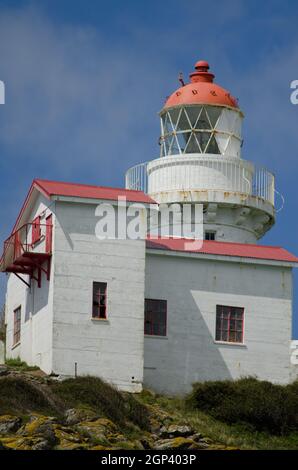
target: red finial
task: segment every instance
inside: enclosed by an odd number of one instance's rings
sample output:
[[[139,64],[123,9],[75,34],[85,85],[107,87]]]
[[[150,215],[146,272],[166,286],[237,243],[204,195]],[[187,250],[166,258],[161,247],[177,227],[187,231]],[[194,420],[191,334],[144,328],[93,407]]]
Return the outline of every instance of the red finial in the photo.
[[[205,61],[201,60],[196,63],[195,66],[196,71],[190,74],[190,78],[191,82],[195,83],[196,82],[208,82],[212,83],[213,81],[214,76],[212,73],[208,72],[209,68],[209,65],[207,61]]]

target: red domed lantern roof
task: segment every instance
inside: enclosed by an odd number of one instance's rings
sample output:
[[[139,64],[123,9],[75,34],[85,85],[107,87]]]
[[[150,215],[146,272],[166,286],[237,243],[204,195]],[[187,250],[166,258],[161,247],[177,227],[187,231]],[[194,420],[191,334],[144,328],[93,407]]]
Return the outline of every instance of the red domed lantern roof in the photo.
[[[195,65],[195,71],[190,74],[190,83],[182,86],[178,89],[170,96],[167,99],[164,108],[180,105],[206,104],[226,106],[238,108],[237,99],[232,96],[229,92],[217,84],[213,83],[214,75],[207,70],[209,70],[209,66],[208,62],[200,60]]]

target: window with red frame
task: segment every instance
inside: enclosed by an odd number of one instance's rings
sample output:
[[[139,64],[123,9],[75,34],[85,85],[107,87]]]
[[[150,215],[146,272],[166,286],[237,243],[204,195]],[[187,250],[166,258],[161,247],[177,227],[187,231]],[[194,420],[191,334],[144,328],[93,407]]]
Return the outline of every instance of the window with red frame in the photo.
[[[39,241],[41,237],[41,227],[40,225],[41,217],[39,216],[35,218],[32,223],[32,244],[33,244]]]
[[[216,341],[219,341],[235,343],[243,343],[244,312],[244,308],[217,305],[216,316]]]
[[[21,307],[18,307],[18,308],[14,310],[14,320],[13,339],[13,345],[15,345],[20,342],[21,334]]]
[[[93,285],[93,303],[92,318],[97,319],[106,319],[107,317],[107,283],[101,282],[94,282]]]
[[[144,329],[144,333],[147,335],[166,336],[167,322],[167,301],[165,300],[149,299],[145,299],[145,312]]]

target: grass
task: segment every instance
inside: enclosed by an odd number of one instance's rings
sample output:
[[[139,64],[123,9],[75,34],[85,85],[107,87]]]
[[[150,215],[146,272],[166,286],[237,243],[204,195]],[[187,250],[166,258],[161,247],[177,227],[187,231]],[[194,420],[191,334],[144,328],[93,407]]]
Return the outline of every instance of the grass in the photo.
[[[52,384],[51,389],[65,404],[68,408],[73,407],[79,407],[88,408],[97,413],[98,415],[109,418],[117,424],[125,427],[128,423],[132,423],[143,429],[148,429],[149,423],[149,416],[147,408],[136,399],[133,395],[120,393],[113,387],[98,378],[86,376],[87,377],[79,377],[75,379],[69,379]]]
[[[36,366],[30,366],[25,362],[20,360],[20,358],[14,358],[12,359],[7,359],[5,362],[7,366],[23,371],[31,371],[38,370],[40,369]]]
[[[190,408],[184,399],[167,397],[159,395],[156,396],[145,391],[140,394],[139,399],[144,403],[157,407],[167,412],[173,418],[174,422],[188,424],[208,438],[218,446],[237,448],[245,450],[254,449],[275,450],[279,449],[283,450],[298,449],[298,433],[293,432],[285,436],[279,436],[273,435],[268,432],[259,432],[246,426],[240,425],[230,425],[222,422],[214,418],[205,412]]]
[[[43,391],[37,386],[33,384],[29,381],[22,377],[13,377],[5,376],[0,378],[0,414],[5,415],[3,414],[21,415],[33,412],[51,415],[59,415],[62,407],[49,395]]]

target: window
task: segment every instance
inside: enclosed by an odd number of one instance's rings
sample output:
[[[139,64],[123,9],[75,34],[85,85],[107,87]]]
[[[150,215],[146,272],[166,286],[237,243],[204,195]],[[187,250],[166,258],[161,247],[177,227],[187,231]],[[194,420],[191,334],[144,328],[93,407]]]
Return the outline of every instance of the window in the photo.
[[[235,343],[243,343],[244,308],[217,305],[216,316],[216,341],[221,341]]]
[[[41,233],[40,220],[41,220],[40,215],[33,220],[32,227],[32,244],[33,244],[39,241],[41,237]]]
[[[13,339],[13,346],[19,343],[21,338],[21,307],[19,307],[15,310],[14,311],[14,320]]]
[[[93,285],[93,303],[92,318],[97,319],[106,319],[107,317],[107,283],[101,282],[94,282]]]
[[[50,214],[46,219],[46,240],[45,247],[46,253],[51,253],[52,251],[52,214]]]
[[[213,241],[215,240],[215,236],[216,232],[212,231],[206,231],[205,234],[205,240],[213,240]]]
[[[145,314],[144,331],[146,335],[166,336],[167,316],[167,301],[165,300],[145,299]]]

